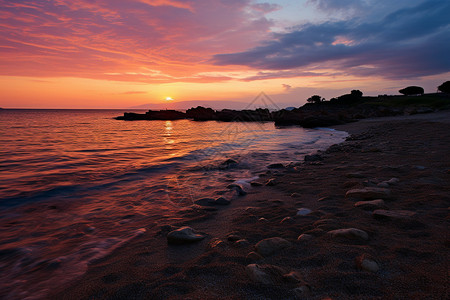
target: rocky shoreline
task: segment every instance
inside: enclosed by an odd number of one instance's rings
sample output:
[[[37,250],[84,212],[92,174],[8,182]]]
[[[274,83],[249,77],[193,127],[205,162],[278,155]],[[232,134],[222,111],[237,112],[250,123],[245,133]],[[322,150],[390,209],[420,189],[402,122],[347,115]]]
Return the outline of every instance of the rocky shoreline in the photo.
[[[139,120],[172,120],[187,119],[199,121],[246,122],[274,122],[276,126],[299,125],[306,128],[323,127],[349,123],[368,118],[405,115],[428,113],[450,107],[450,97],[444,93],[428,94],[420,96],[394,96],[362,97],[362,94],[353,93],[344,95],[332,100],[315,103],[308,103],[298,108],[271,111],[265,108],[238,110],[224,109],[219,111],[200,106],[189,109],[185,112],[174,110],[162,110],[158,111],[150,110],[144,114],[129,112],[125,112],[123,116],[115,117],[116,120],[134,121]]]
[[[49,296],[64,299],[112,298],[155,299],[210,299],[214,298],[281,299],[448,299],[449,240],[450,160],[447,153],[450,146],[450,115],[448,111],[414,118],[387,120],[379,119],[336,126],[353,134],[346,141],[291,165],[268,169],[242,195],[238,196],[241,187],[229,186],[238,192],[232,202],[221,205],[205,200],[180,212],[179,219],[170,223],[148,226],[147,231],[109,256],[91,265],[87,273],[69,287],[57,289]]]

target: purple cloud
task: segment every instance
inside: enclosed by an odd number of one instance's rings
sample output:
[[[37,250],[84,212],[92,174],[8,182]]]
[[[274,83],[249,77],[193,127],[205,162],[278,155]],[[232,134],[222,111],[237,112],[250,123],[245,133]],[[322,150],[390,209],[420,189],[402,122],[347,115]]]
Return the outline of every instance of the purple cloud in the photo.
[[[292,70],[297,68],[320,67],[341,70],[348,74],[368,76],[377,75],[389,78],[398,78],[417,77],[442,73],[450,71],[450,60],[448,54],[450,50],[450,24],[448,16],[450,15],[450,2],[440,1],[427,1],[414,7],[397,10],[378,21],[370,22],[361,22],[356,19],[303,25],[296,28],[292,32],[274,34],[272,40],[245,51],[225,54],[216,54],[213,59],[217,65],[244,65],[259,69],[270,70]]]

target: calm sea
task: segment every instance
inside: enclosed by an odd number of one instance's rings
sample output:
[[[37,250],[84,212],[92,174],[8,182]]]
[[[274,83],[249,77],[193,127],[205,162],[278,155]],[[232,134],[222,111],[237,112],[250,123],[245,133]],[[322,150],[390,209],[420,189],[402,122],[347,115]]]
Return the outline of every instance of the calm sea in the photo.
[[[179,209],[185,208],[201,197],[216,197],[224,192],[231,182],[238,181],[249,190],[248,182],[267,171],[267,165],[274,163],[288,163],[302,161],[305,155],[343,141],[348,133],[324,129],[305,129],[298,127],[276,128],[273,123],[197,122],[187,120],[169,121],[117,121],[112,118],[121,115],[124,111],[110,110],[0,110],[0,244],[2,282],[0,286],[0,296],[5,295],[10,298],[26,296],[33,291],[45,290],[45,282],[36,283],[31,279],[41,272],[52,272],[48,279],[56,278],[55,272],[73,272],[72,276],[82,274],[89,260],[94,259],[140,233],[140,220],[144,217],[156,221],[171,220]],[[230,158],[238,162],[227,167],[222,163]],[[50,265],[51,269],[37,267]]]

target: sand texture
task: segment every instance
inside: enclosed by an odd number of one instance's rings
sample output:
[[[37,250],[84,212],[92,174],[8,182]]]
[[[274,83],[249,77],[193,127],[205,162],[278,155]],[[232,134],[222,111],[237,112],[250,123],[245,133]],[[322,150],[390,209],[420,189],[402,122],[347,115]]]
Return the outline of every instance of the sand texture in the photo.
[[[168,226],[149,224],[146,232],[116,250],[110,255],[91,264],[87,272],[69,286],[56,287],[49,297],[53,299],[449,299],[450,193],[450,112],[434,114],[395,118],[368,120],[335,127],[352,133],[346,142],[331,147],[310,161],[297,163],[289,168],[267,170],[245,196],[237,198],[229,205],[213,208],[188,210],[180,215],[179,221]],[[206,238],[186,244],[167,244],[167,232],[187,225]],[[271,185],[265,185],[272,178]]]

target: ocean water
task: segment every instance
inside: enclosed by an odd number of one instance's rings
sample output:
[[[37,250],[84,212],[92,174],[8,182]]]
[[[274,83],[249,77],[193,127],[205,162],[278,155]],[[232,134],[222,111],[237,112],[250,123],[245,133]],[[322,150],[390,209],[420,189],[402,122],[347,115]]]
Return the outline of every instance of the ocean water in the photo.
[[[200,197],[235,197],[225,186],[238,180],[247,189],[251,189],[249,182],[268,170],[267,165],[274,163],[288,164],[302,161],[304,156],[326,148],[345,139],[348,133],[325,129],[305,129],[298,127],[276,128],[272,122],[263,123],[171,121],[118,121],[113,119],[124,111],[104,110],[0,110],[0,272],[3,279],[0,285],[0,297],[10,298],[43,297],[51,284],[62,283],[83,273],[91,261],[101,257],[145,231],[142,227],[151,221],[157,224],[169,223],[177,218],[177,212],[188,207]],[[231,158],[238,163],[227,167],[222,163]],[[46,280],[36,280],[44,274]]]

